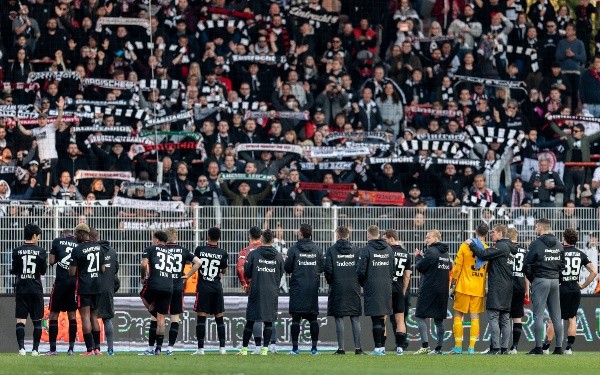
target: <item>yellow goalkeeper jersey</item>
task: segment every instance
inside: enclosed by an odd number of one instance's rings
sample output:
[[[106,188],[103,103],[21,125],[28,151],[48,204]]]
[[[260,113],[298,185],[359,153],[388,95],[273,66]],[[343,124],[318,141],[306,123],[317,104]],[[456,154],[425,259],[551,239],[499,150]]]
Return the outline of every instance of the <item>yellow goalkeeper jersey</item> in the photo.
[[[455,265],[452,271],[452,278],[457,279],[456,292],[471,296],[485,297],[485,291],[487,268],[487,263],[478,270],[475,269],[476,259],[466,243],[463,242],[460,246],[455,261]],[[485,249],[489,247],[486,243],[482,241]]]

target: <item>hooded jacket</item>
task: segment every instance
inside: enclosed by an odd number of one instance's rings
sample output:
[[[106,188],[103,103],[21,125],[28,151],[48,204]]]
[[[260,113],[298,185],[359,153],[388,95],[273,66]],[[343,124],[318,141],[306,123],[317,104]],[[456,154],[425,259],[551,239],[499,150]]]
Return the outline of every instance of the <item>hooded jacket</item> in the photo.
[[[320,275],[323,271],[323,266],[322,251],[310,238],[300,238],[295,245],[288,250],[287,258],[285,262],[285,272],[291,274],[290,281],[290,296],[289,313],[312,314],[319,314],[318,295],[320,284]]]
[[[362,308],[360,294],[360,287],[356,274],[356,267],[359,257],[358,249],[347,240],[343,239],[338,239],[335,244],[327,249],[324,260],[324,269],[325,277],[329,286],[328,306],[327,315],[339,317],[348,316],[358,316],[362,315]]]
[[[357,275],[359,283],[363,286],[365,314],[367,316],[380,316],[392,314],[392,281],[395,270],[394,267],[394,255],[393,251],[385,241],[381,239],[373,239],[368,241],[367,245],[360,250],[360,255],[357,270]]]
[[[535,240],[531,242],[525,260],[525,275],[531,283],[535,278],[558,279],[565,265],[564,254],[564,250],[562,245],[554,235],[550,234],[543,234]]]
[[[416,270],[422,274],[416,308],[415,316],[422,318],[438,318],[442,319],[446,318],[449,293],[449,276],[452,265],[448,252],[448,245],[441,243],[435,243],[424,249],[424,255],[420,255],[416,257]]]
[[[278,293],[280,282],[284,272],[283,263],[283,259],[280,253],[272,246],[261,246],[249,253],[246,263],[244,265],[244,274],[250,281],[250,288],[246,313],[246,319],[250,321],[257,321],[272,322],[277,319],[278,305]]]
[[[486,310],[510,311],[512,299],[513,285],[512,273],[513,275],[513,258],[512,251],[516,252],[516,248],[510,240],[504,238],[499,240],[493,245],[485,249],[480,249],[472,242],[469,247],[474,255],[483,260],[488,260],[487,268],[488,278],[488,290],[486,302]]]
[[[119,267],[118,257],[115,249],[110,245],[108,241],[102,240],[97,242],[102,248],[104,256],[105,265],[105,269],[101,276],[102,280],[102,292],[112,294],[117,291],[120,286],[119,278],[115,275],[118,273]]]

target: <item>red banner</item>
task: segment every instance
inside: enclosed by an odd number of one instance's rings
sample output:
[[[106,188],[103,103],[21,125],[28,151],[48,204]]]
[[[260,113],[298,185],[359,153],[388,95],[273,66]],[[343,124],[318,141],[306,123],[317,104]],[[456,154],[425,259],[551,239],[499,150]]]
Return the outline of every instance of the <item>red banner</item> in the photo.
[[[300,189],[305,190],[313,190],[317,191],[330,190],[337,190],[346,192],[351,191],[355,188],[353,183],[335,183],[331,184],[314,182],[300,182]]]
[[[390,192],[374,191],[358,190],[354,200],[360,204],[373,205],[398,206],[403,206],[405,199],[404,193],[400,192],[401,193]],[[349,191],[339,190],[329,190],[329,196],[335,201],[341,202],[345,201],[350,193]]]

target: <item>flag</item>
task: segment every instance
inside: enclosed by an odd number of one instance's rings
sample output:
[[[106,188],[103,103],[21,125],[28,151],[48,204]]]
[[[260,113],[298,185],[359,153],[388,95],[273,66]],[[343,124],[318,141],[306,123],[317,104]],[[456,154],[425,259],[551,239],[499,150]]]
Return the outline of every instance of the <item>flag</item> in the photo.
[[[480,258],[476,257],[476,260],[475,269],[478,270],[485,265],[488,261],[486,260],[481,260]],[[472,240],[476,245],[479,249],[483,250],[485,249],[483,243],[477,238],[473,238]]]

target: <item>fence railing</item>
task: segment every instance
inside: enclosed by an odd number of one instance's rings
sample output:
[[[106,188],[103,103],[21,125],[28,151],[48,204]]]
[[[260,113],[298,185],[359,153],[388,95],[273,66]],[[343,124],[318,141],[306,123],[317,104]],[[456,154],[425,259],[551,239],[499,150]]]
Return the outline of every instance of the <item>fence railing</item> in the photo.
[[[152,230],[175,226],[179,231],[179,243],[192,250],[205,241],[206,228],[217,225],[223,230],[220,246],[228,251],[230,267],[222,280],[226,293],[239,293],[240,289],[234,266],[240,249],[248,244],[247,230],[254,225],[274,229],[280,240],[284,240],[283,253],[296,242],[298,229],[301,223],[310,223],[313,228],[313,240],[324,250],[335,242],[335,228],[343,224],[351,228],[351,241],[358,246],[366,244],[366,229],[371,225],[378,225],[381,230],[392,228],[398,230],[400,240],[411,253],[422,246],[427,229],[437,229],[441,231],[443,241],[450,246],[451,256],[455,256],[461,242],[472,236],[475,227],[483,220],[493,223],[513,224],[519,231],[519,242],[526,247],[536,236],[534,230],[535,218],[547,217],[552,221],[553,230],[559,238],[563,230],[570,227],[578,229],[580,234],[579,248],[585,251],[597,268],[598,262],[598,230],[600,210],[582,208],[574,209],[532,209],[528,211],[507,211],[502,215],[486,209],[468,208],[344,207],[206,207],[190,206],[183,212],[159,212],[148,210],[113,207],[75,207],[11,206],[1,208],[0,225],[0,294],[13,293],[13,277],[9,273],[12,249],[23,242],[22,228],[29,222],[37,223],[43,230],[41,245],[49,251],[53,237],[58,237],[63,230],[74,228],[79,222],[84,222],[97,229],[101,238],[110,242],[118,252],[120,267],[119,275],[121,282],[120,294],[132,294],[140,291],[139,266],[143,249],[150,244]],[[52,267],[44,278],[45,291],[49,292],[53,282],[55,271]],[[411,290],[417,292],[419,274],[413,271]],[[583,293],[592,293],[598,284],[596,280]],[[327,285],[323,276],[321,282],[321,293],[327,293]],[[286,293],[286,283],[282,282],[282,291]],[[582,278],[588,275],[584,268]]]

